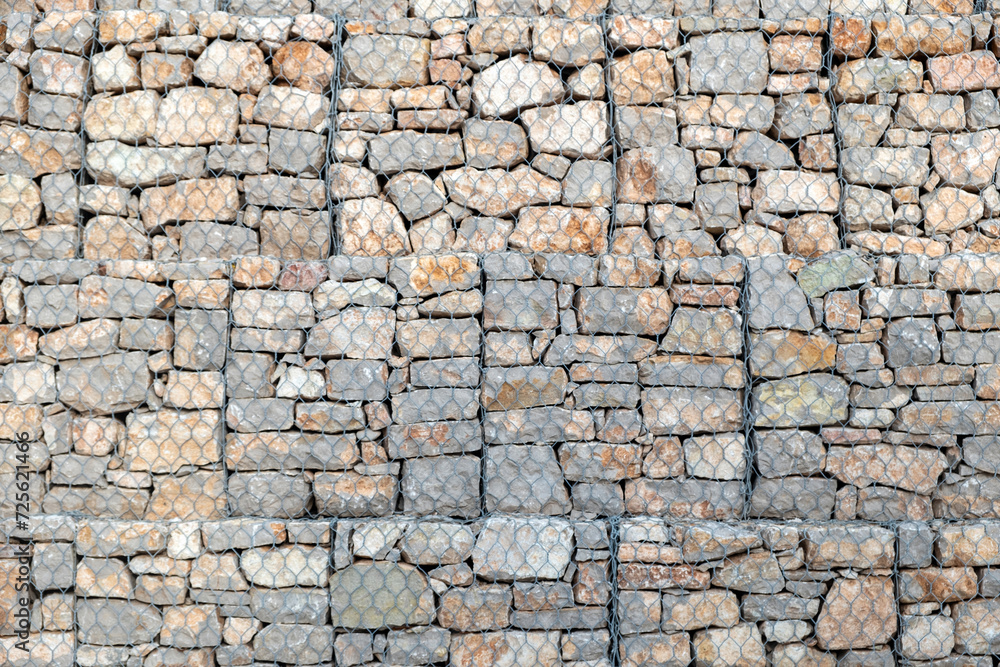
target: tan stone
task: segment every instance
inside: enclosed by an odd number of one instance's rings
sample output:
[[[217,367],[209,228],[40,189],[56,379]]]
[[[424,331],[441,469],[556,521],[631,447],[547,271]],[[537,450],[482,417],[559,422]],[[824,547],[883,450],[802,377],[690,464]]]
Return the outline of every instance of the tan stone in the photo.
[[[729,665],[735,667],[763,667],[767,664],[765,647],[756,623],[734,625],[729,628],[704,630],[694,634],[693,643],[697,664],[708,665]]]
[[[952,55],[971,50],[974,31],[972,22],[968,17],[958,16],[920,16],[891,15],[877,18],[872,22],[876,37],[876,45],[880,54],[892,58],[910,58],[918,54],[929,56]]]
[[[136,10],[116,10],[104,12],[101,16],[97,26],[99,40],[106,44],[111,43],[124,44],[132,42],[151,42],[161,34],[166,34],[169,28],[169,15],[163,12],[155,12]]]
[[[288,81],[292,85],[316,93],[321,93],[328,88],[336,72],[336,62],[333,56],[316,44],[305,42],[291,42],[277,50],[272,57],[272,65],[275,77]]]
[[[829,336],[819,333],[812,335],[794,331],[768,331],[751,335],[749,361],[750,372],[757,377],[777,378],[833,368],[835,364],[837,345]]]
[[[445,175],[446,186],[453,201],[472,208],[487,216],[509,216],[532,204],[558,203],[562,196],[562,187],[558,180],[547,177],[525,165],[520,165],[509,171],[498,169],[479,170],[467,167],[457,169]]]
[[[672,64],[664,51],[642,50],[631,54],[615,58],[611,65],[610,74],[610,82],[612,99],[616,105],[645,105],[662,103],[674,95],[674,74]]]
[[[191,87],[172,90],[166,93],[160,102],[155,138],[159,144],[193,146],[207,144],[234,143],[239,120],[238,99],[234,91]]]
[[[30,178],[16,174],[5,174],[0,176],[0,230],[6,231],[36,227],[41,217],[42,209],[41,190]]]
[[[235,42],[217,39],[212,41],[195,62],[193,72],[197,77],[207,84],[229,89],[235,92],[257,94],[270,80],[270,69],[266,63],[264,54],[256,44],[248,42]]]
[[[410,247],[405,227],[397,208],[391,203],[378,198],[365,198],[345,201],[338,216],[337,225],[342,241],[342,252],[349,255],[390,256],[409,253]]]
[[[224,407],[225,389],[221,372],[198,372],[176,371],[170,370],[167,376],[166,390],[164,396],[164,404],[176,408],[198,410]]]
[[[913,491],[923,494],[929,494],[936,488],[940,475],[949,466],[944,456],[939,450],[878,444],[874,445],[859,445],[851,448],[831,447],[826,458],[825,471],[840,480],[858,487],[865,487],[874,483]]]
[[[885,643],[896,633],[897,625],[895,596],[891,577],[870,575],[857,579],[838,579],[832,584],[816,622],[816,635],[819,649],[845,649],[870,647]]]
[[[120,95],[98,94],[88,102],[83,118],[83,124],[91,140],[96,141],[113,139],[130,143],[143,141],[153,136],[156,128],[157,109],[161,97],[154,91],[137,91]]]
[[[973,226],[985,214],[985,205],[983,200],[977,195],[955,188],[944,187],[921,196],[920,203],[924,210],[924,225],[928,233],[933,234],[954,232],[956,230]]]
[[[222,453],[223,430],[221,413],[217,410],[200,409],[192,412],[166,410],[150,413],[136,413],[129,418],[123,458],[128,470],[175,473],[186,465],[209,465],[219,461]]]
[[[831,39],[832,47],[835,55],[847,58],[862,58],[868,54],[872,40],[872,31],[867,18],[860,16],[832,16]]]
[[[545,252],[598,254],[606,251],[609,216],[607,209],[599,208],[574,208],[558,206],[541,207],[529,206],[519,213],[515,227],[508,240],[511,247],[524,249],[533,252]]]
[[[929,58],[927,62],[927,71],[933,90],[942,92],[955,93],[1000,88],[1000,64],[991,52],[983,50],[948,56]]]

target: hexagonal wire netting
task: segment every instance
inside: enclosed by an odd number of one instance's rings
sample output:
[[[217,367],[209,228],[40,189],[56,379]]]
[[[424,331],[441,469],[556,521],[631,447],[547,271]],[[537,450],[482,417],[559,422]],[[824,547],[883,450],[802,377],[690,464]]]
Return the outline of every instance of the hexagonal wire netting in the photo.
[[[0,666],[113,667],[361,666],[546,667],[993,667],[1000,643],[1000,195],[995,179],[1000,151],[1000,4],[950,0],[297,0],[0,0]]]

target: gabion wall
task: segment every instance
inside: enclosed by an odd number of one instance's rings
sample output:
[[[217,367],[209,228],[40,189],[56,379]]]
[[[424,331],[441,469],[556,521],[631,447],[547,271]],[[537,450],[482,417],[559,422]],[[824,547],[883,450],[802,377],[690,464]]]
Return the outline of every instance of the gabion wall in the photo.
[[[995,181],[1000,149],[1000,5],[962,0],[524,0],[84,0],[0,0],[0,666],[110,667],[351,666],[554,667],[993,667],[1000,636],[1000,197]]]

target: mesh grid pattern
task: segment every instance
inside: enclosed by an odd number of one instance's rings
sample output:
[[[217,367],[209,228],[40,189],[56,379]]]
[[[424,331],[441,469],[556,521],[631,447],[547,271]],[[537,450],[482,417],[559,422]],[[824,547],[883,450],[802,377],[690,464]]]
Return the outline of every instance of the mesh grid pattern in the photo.
[[[1000,6],[967,0],[56,0],[0,0],[0,652],[0,666],[111,667],[349,666],[568,667],[992,667],[1000,647],[1000,204],[995,175],[1000,154]]]

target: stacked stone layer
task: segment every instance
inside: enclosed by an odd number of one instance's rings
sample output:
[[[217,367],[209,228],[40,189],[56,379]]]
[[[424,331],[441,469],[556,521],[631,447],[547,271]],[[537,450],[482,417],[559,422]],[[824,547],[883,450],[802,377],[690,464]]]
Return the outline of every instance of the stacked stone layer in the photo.
[[[588,665],[984,665],[996,651],[1000,345],[1000,200],[995,179],[1000,127],[997,8],[963,2],[583,1],[464,0],[103,2],[0,2],[0,383],[0,663],[16,665]],[[17,649],[18,544],[30,542],[30,653]],[[28,530],[16,524],[19,464],[30,466]]]

